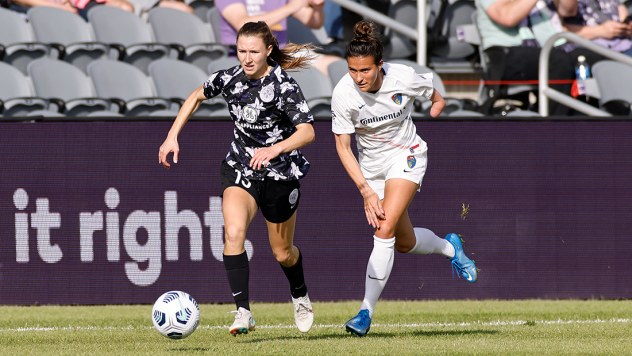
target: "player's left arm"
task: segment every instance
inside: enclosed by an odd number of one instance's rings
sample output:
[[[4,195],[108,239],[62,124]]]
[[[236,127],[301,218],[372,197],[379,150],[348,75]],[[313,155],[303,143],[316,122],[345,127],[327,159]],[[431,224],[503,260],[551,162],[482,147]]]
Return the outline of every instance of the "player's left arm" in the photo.
[[[271,146],[257,149],[250,162],[250,166],[257,170],[260,169],[273,159],[282,153],[287,153],[305,146],[311,143],[315,140],[315,132],[312,123],[303,123],[296,126],[296,130],[290,137]]]
[[[430,99],[432,103],[432,105],[430,111],[430,115],[433,117],[437,117],[444,109],[446,105],[445,101],[439,92],[435,89]]]

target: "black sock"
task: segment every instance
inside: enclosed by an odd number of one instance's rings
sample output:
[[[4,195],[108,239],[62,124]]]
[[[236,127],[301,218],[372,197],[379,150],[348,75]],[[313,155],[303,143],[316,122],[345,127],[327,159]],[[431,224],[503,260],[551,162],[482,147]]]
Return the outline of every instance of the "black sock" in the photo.
[[[232,294],[238,310],[241,307],[250,310],[249,303],[249,294],[248,290],[249,274],[249,263],[246,251],[239,255],[223,255],[223,260]]]
[[[291,293],[293,298],[303,297],[307,295],[307,288],[304,281],[304,276],[302,262],[302,255],[299,249],[299,256],[297,262],[293,266],[289,267],[281,266],[290,284]]]

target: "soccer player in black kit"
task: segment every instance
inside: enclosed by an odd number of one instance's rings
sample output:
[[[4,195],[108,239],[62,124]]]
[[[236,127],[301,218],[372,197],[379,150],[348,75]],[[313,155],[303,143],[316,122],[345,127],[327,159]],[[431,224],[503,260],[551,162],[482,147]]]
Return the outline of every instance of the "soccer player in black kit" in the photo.
[[[301,57],[297,53],[309,53],[310,46],[289,44],[281,50],[265,22],[249,22],[241,28],[237,37],[237,55],[241,65],[213,73],[207,81],[187,98],[159,151],[159,162],[169,169],[167,155],[173,151],[173,162],[177,163],[179,148],[177,138],[180,131],[202,101],[221,94],[227,102],[235,125],[233,142],[220,170],[223,193],[222,210],[225,222],[225,241],[223,258],[229,282],[237,308],[235,320],[229,330],[234,336],[255,330],[255,322],[250,311],[248,295],[249,262],[244,246],[247,229],[260,207],[267,224],[270,244],[275,257],[280,264],[290,284],[296,324],[301,332],[308,332],[313,324],[314,316],[304,279],[301,251],[293,245],[296,211],[300,199],[299,180],[308,173],[309,163],[298,149],[314,141],[313,117],[298,85],[284,70],[306,66],[313,57],[309,55]]]

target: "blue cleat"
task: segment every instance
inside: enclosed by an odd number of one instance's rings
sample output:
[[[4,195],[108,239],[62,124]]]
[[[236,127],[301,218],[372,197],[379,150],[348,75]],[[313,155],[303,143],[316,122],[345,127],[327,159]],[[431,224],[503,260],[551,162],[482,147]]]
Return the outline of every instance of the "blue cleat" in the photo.
[[[463,250],[460,237],[454,233],[449,233],[445,239],[453,245],[455,250],[455,256],[452,258],[450,258],[452,264],[453,270],[453,274],[455,270],[461,274],[468,282],[473,283],[477,280],[477,269],[475,263],[470,259],[466,256]]]
[[[371,318],[367,309],[362,309],[358,314],[358,315],[349,320],[345,325],[346,331],[355,334],[359,336],[364,336],[370,331]]]

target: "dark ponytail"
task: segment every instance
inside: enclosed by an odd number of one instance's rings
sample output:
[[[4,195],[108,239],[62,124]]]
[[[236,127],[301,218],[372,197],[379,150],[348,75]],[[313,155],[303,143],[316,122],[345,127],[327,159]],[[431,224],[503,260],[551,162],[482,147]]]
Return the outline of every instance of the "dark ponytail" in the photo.
[[[347,47],[345,56],[346,60],[350,57],[368,57],[370,56],[374,58],[374,63],[377,64],[382,60],[384,47],[380,40],[374,33],[374,26],[372,22],[361,20],[354,27],[354,31],[355,37],[349,44]]]
[[[274,36],[265,22],[260,21],[258,22],[249,22],[243,25],[237,34],[237,38],[242,36],[251,37],[255,36],[262,39],[266,47],[271,46],[273,47],[269,57],[275,61],[285,70],[299,68],[305,68],[309,67],[309,62],[317,56],[311,51],[317,47],[310,44],[300,45],[289,43],[282,49],[279,48],[278,40]],[[295,54],[304,51],[304,55],[299,56]]]

